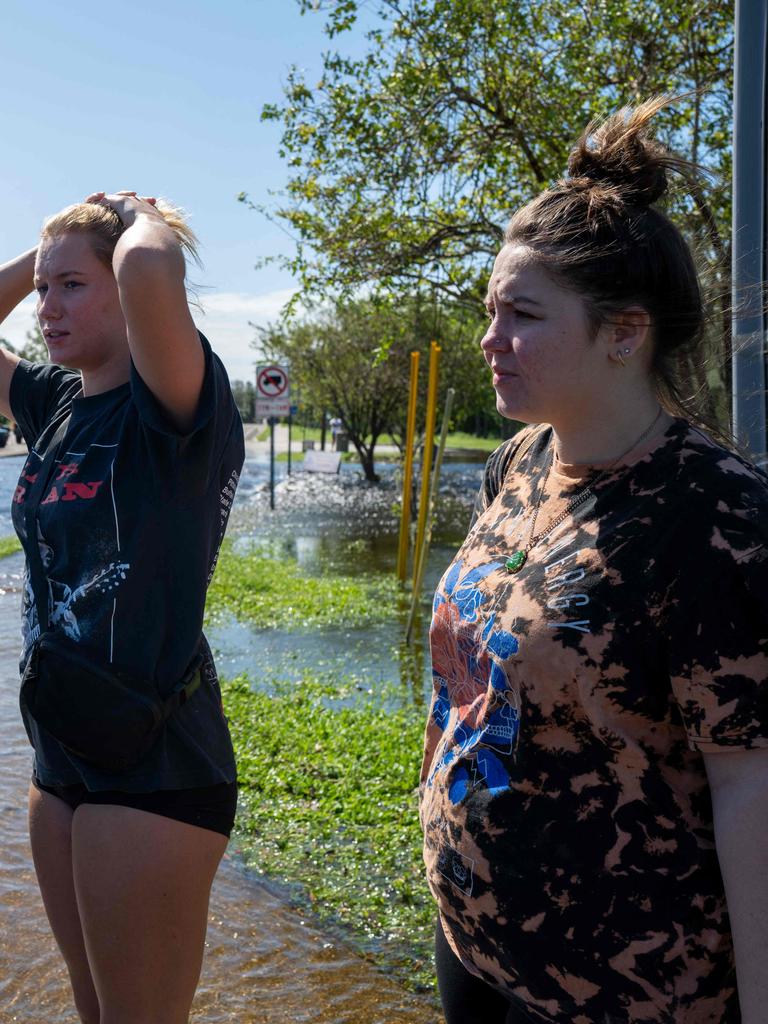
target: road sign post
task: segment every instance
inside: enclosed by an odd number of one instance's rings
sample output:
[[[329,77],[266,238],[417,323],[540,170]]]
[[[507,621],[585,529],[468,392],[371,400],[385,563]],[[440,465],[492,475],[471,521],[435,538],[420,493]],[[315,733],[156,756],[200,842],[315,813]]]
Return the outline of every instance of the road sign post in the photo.
[[[276,421],[275,417],[269,417],[270,437],[270,509],[274,511],[275,505],[275,439],[274,434]]]
[[[288,367],[271,364],[259,364],[256,369],[256,391],[255,414],[257,419],[267,417],[270,428],[270,508],[274,510],[275,504],[275,425],[279,417],[290,416],[291,406]],[[290,459],[290,432],[289,434],[289,461]]]

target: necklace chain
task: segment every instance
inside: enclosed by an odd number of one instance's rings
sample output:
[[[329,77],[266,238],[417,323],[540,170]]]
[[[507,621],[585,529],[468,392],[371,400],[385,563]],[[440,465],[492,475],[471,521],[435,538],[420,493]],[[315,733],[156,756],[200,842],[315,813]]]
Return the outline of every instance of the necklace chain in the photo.
[[[509,573],[518,572],[524,565],[532,548],[545,538],[577,508],[593,494],[593,489],[598,482],[605,477],[635,448],[650,435],[662,414],[662,408],[660,407],[650,426],[633,442],[631,446],[600,472],[596,478],[574,496],[546,529],[534,535],[535,526],[555,457],[554,445],[545,476],[532,514],[528,540],[525,546],[515,552],[505,563],[505,567]]]

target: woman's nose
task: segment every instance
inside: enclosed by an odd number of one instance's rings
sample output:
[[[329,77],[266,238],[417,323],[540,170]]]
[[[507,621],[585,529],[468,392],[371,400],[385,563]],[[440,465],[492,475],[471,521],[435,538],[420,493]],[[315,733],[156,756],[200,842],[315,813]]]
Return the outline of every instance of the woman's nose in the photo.
[[[499,329],[497,321],[493,321],[489,326],[485,334],[480,342],[481,349],[486,353],[503,350],[507,348],[509,344],[507,339]]]
[[[38,298],[38,303],[37,310],[38,316],[40,320],[56,318],[60,315],[58,304],[52,296],[49,289],[43,295]]]

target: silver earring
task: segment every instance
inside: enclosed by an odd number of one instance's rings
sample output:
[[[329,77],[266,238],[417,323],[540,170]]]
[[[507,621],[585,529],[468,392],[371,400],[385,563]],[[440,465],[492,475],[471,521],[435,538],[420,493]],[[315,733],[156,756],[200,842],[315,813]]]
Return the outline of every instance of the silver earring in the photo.
[[[622,367],[626,367],[627,364],[621,351],[620,350],[616,352],[616,357],[618,361]]]

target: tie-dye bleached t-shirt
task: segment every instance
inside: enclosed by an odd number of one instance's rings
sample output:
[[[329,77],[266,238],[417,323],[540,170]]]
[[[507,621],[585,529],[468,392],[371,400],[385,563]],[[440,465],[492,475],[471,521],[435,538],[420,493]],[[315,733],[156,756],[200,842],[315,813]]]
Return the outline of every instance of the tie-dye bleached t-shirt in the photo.
[[[524,1004],[533,1020],[558,1024],[736,1024],[740,1019],[728,919],[714,843],[711,802],[701,751],[768,746],[768,477],[679,419],[609,474],[554,463],[543,494],[536,530],[543,530],[592,479],[595,493],[534,547],[517,575],[505,571],[505,560],[529,539],[530,518],[552,458],[552,429],[530,427],[489,459],[475,524],[437,589],[431,633],[434,691],[427,729],[421,807],[428,877],[449,942],[468,968]]]

